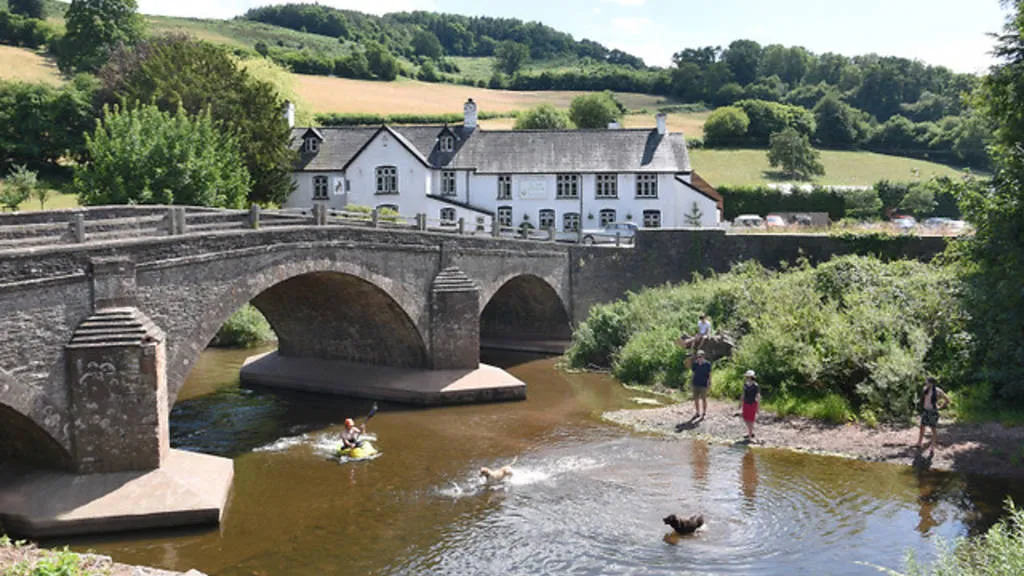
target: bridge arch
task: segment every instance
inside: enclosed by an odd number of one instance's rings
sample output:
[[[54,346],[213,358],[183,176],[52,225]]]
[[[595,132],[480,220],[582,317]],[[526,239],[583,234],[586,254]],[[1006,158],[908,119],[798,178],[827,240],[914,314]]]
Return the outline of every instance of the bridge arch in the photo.
[[[65,469],[70,466],[71,458],[67,447],[58,440],[62,420],[57,409],[47,404],[46,399],[41,396],[42,392],[32,395],[19,395],[11,393],[19,387],[13,376],[0,368],[0,390],[7,401],[0,401],[0,462],[12,460],[49,468]]]
[[[330,258],[282,258],[261,267],[247,268],[235,275],[236,280],[211,290],[206,290],[194,319],[189,325],[168,329],[168,395],[172,406],[193,365],[220,328],[236,310],[250,302],[263,313],[279,338],[279,351],[284,356],[331,358],[374,364],[384,364],[408,367],[426,367],[428,354],[423,327],[423,297],[417,299],[414,288],[359,263]],[[209,271],[212,277],[220,277],[226,271],[220,269]],[[197,290],[206,283],[199,281]]]
[[[497,288],[488,294],[482,294],[480,336],[482,341],[550,340],[567,340],[571,338],[570,318],[567,306],[550,281],[534,274],[520,273],[505,277]]]

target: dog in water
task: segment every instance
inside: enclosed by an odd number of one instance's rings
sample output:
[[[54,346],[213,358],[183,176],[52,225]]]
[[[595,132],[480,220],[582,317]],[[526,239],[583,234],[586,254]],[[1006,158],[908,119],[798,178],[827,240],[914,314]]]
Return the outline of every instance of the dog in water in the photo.
[[[674,514],[664,517],[663,519],[664,524],[671,526],[674,530],[676,534],[683,535],[687,535],[692,534],[704,525],[703,515],[699,514],[686,518],[681,518]]]
[[[487,467],[481,467],[480,472],[480,476],[487,482],[501,482],[511,478],[514,474],[512,466],[516,463],[517,459],[516,457],[511,463],[496,469],[492,469]]]

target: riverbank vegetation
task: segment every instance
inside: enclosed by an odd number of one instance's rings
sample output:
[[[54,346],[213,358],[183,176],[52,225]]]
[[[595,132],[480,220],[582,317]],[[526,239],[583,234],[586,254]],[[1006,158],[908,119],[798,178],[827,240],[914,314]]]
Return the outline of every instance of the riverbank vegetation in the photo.
[[[276,340],[276,335],[266,318],[252,304],[248,304],[234,313],[229,319],[219,330],[211,342],[209,346],[231,348],[250,348],[258,345]]]
[[[1014,502],[1007,500],[1007,515],[984,534],[973,538],[962,538],[949,543],[942,543],[938,549],[938,557],[932,564],[919,563],[913,554],[908,555],[905,572],[885,571],[894,576],[984,576],[1024,574],[1024,508],[1015,507]]]
[[[869,256],[844,256],[815,267],[803,263],[781,271],[768,270],[753,262],[742,263],[724,274],[695,278],[692,283],[647,289],[619,301],[593,308],[588,319],[578,328],[567,356],[570,367],[607,367],[622,382],[680,387],[687,382],[686,352],[675,344],[683,332],[691,332],[699,313],[709,313],[718,331],[730,334],[737,345],[731,358],[716,362],[713,396],[738,398],[744,370],[755,369],[763,386],[766,407],[784,414],[793,413],[838,422],[858,418],[870,422],[907,419],[916,409],[916,390],[926,374],[936,374],[946,386],[955,388],[970,353],[970,337],[966,330],[967,316],[958,303],[962,285],[950,267],[906,261],[886,263]]]

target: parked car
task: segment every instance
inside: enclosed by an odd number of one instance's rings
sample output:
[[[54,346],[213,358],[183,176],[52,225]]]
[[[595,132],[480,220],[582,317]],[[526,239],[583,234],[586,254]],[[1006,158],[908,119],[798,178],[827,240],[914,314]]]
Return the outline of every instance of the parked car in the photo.
[[[598,243],[615,243],[617,238],[624,243],[632,243],[639,228],[638,225],[632,222],[619,222],[607,224],[603,228],[593,229],[584,229],[582,233],[582,240],[584,244],[590,245]]]
[[[769,214],[764,218],[764,223],[767,228],[784,228],[787,224],[785,220],[782,216],[775,214]]]
[[[932,217],[927,219],[923,222],[923,226],[927,228],[943,228],[948,226],[952,221],[952,219],[944,217]]]
[[[735,218],[732,223],[733,227],[760,228],[764,226],[764,221],[759,215],[751,215],[740,215]]]
[[[801,213],[794,215],[793,220],[796,225],[801,226],[812,226],[813,220],[811,216],[808,214]]]
[[[909,231],[913,229],[917,224],[916,220],[911,216],[897,216],[892,218],[892,222],[896,228],[902,231]]]

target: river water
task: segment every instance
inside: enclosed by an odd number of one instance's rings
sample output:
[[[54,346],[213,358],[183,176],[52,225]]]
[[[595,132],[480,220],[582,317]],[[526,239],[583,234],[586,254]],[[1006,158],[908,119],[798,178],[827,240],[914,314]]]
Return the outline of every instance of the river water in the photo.
[[[513,355],[487,357],[529,384],[527,402],[427,409],[384,405],[368,426],[383,454],[373,461],[340,463],[329,456],[345,417],[366,415],[369,402],[315,395],[239,388],[236,375],[243,359],[255,351],[206,351],[171,412],[172,446],[235,458],[234,489],[221,526],[215,528],[158,532],[73,541],[72,548],[112,555],[118,561],[182,570],[196,568],[212,575],[447,574],[878,574],[869,564],[900,568],[906,550],[931,558],[937,537],[949,538],[983,530],[994,521],[1011,485],[938,473],[918,474],[907,468],[765,449],[761,450],[640,436],[600,422],[600,412],[633,405],[637,396],[603,375],[561,373],[552,359]],[[708,525],[698,536],[672,540],[660,518],[671,513],[686,515],[702,511]],[[512,482],[496,488],[479,484],[479,466],[497,467],[516,459]]]

